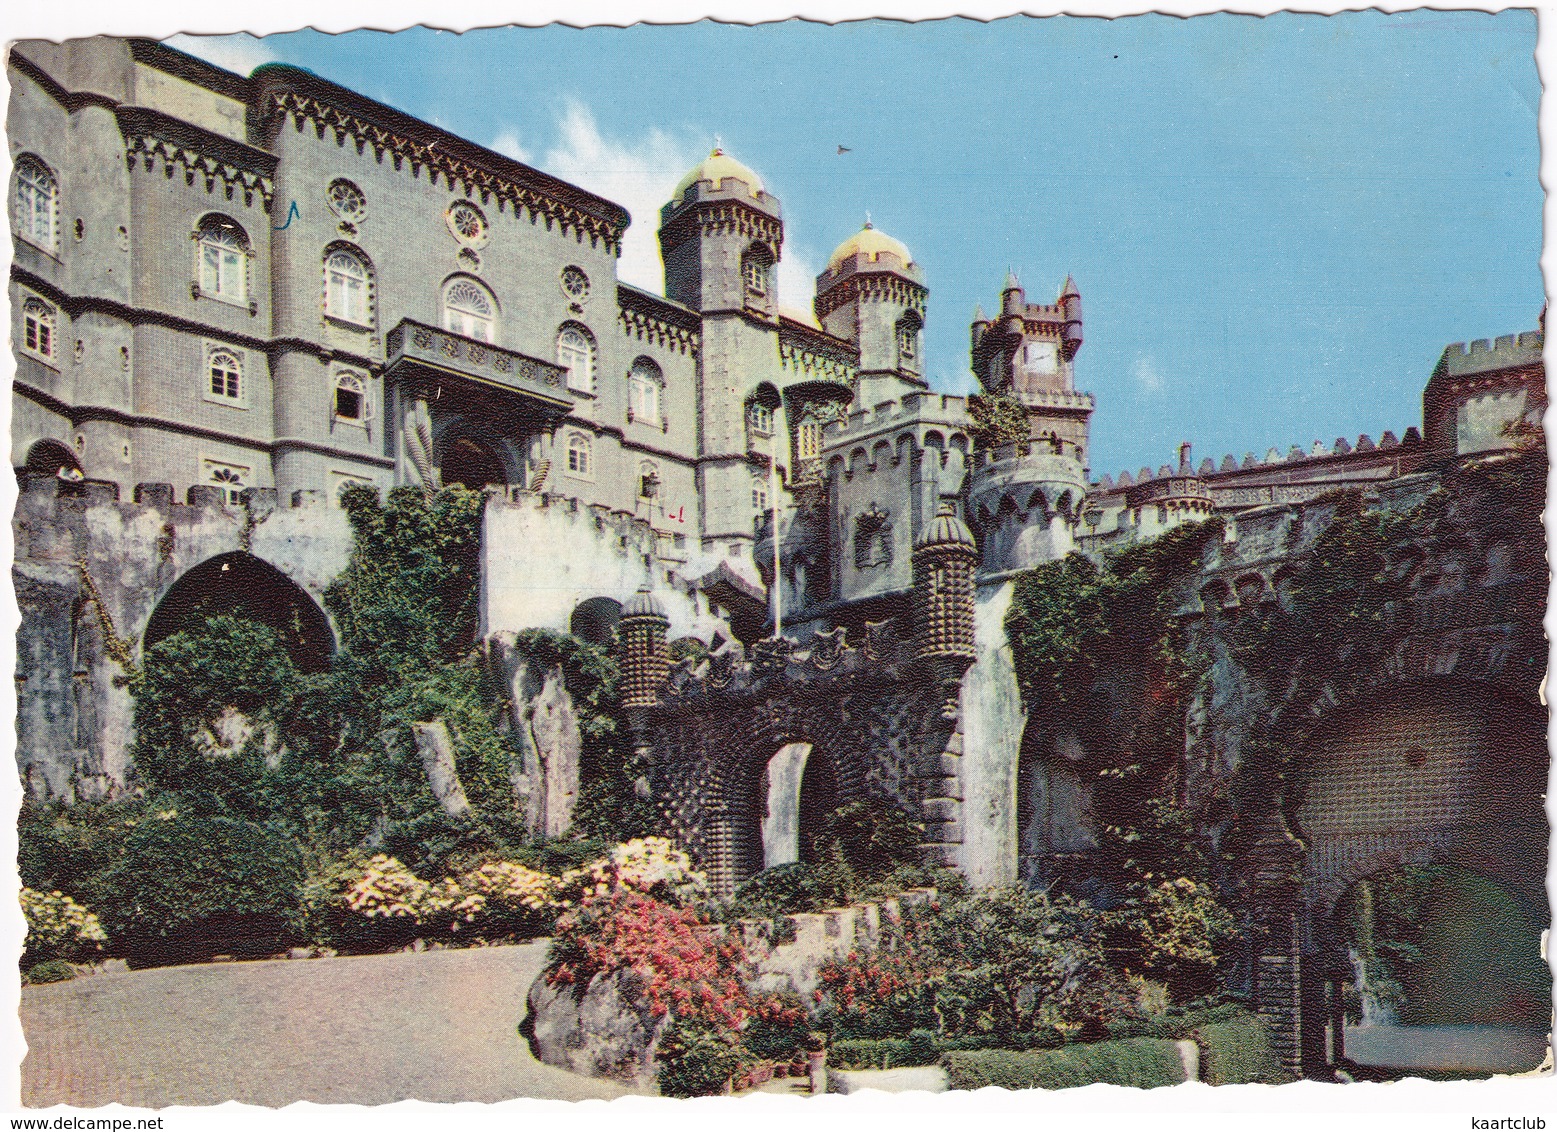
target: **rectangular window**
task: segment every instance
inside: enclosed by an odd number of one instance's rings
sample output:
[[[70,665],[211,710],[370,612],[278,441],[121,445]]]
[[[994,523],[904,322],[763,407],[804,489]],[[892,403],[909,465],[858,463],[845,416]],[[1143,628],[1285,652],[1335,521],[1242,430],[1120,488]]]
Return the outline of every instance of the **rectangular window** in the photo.
[[[803,460],[816,458],[820,456],[821,450],[821,425],[813,421],[802,422],[799,427],[797,435],[797,447],[798,457]]]
[[[25,347],[28,351],[46,356],[52,356],[53,350],[51,329],[43,320],[30,314],[26,319],[25,334]]]
[[[209,295],[237,302],[244,301],[243,266],[242,254],[237,250],[207,243],[202,245],[202,270],[201,289]]]
[[[754,404],[751,409],[751,427],[755,433],[766,436],[771,435],[774,427],[774,408],[758,404]]]

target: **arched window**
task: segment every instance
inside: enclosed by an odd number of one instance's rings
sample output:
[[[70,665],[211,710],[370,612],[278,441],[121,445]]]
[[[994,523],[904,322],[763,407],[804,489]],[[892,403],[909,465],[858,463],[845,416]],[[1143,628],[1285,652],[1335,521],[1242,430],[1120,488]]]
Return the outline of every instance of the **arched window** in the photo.
[[[327,254],[324,265],[325,303],[326,314],[334,318],[364,326],[371,324],[370,290],[370,275],[368,265],[360,256],[346,249],[337,249]]]
[[[648,358],[640,357],[634,361],[629,374],[629,420],[649,424],[658,428],[662,423],[660,397],[664,379],[659,366]]]
[[[16,160],[16,193],[14,207],[17,233],[24,239],[52,254],[56,244],[58,192],[57,181],[43,162],[30,155],[21,155]]]
[[[207,350],[207,393],[211,398],[229,402],[241,402],[243,395],[242,372],[242,358],[236,351],[218,347]]]
[[[224,503],[229,506],[241,506],[243,493],[248,488],[251,475],[251,468],[215,461],[209,459],[204,461],[206,477],[205,483],[221,488]]]
[[[244,230],[232,220],[219,214],[209,214],[201,220],[196,232],[197,246],[197,286],[201,295],[239,304],[248,304],[248,266],[250,243]]]
[[[638,487],[638,495],[640,499],[652,501],[659,499],[661,481],[657,467],[652,461],[644,461],[639,464]]]
[[[560,328],[557,340],[557,363],[568,371],[567,385],[571,391],[594,394],[595,343],[587,330],[580,325],[569,323]]]
[[[567,442],[567,473],[585,479],[592,477],[591,443],[589,438],[581,433],[572,433]]]
[[[765,297],[770,289],[773,258],[766,248],[759,245],[755,245],[746,251],[742,259],[742,273],[745,290],[749,296]]]
[[[368,419],[369,413],[366,395],[366,383],[360,375],[348,372],[337,374],[334,392],[334,412],[337,419],[348,422],[361,423]]]
[[[747,418],[750,431],[754,437],[770,437],[774,434],[777,409],[781,403],[776,389],[770,384],[763,382],[748,402],[747,411]]]
[[[899,363],[902,368],[917,370],[919,365],[920,341],[922,325],[917,313],[910,312],[897,323],[896,330],[897,346],[899,357]]]
[[[57,354],[57,313],[53,307],[37,298],[28,298],[23,305],[23,347],[26,352],[53,364]]]
[[[488,290],[470,278],[458,277],[446,283],[443,299],[445,328],[457,334],[489,343],[496,342],[496,302]]]

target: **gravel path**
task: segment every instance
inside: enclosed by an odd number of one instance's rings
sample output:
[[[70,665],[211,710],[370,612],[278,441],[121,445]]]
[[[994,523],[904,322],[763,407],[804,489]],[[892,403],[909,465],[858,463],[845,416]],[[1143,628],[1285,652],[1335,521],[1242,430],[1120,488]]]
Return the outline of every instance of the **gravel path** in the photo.
[[[90,1108],[113,1102],[143,1107],[216,1104],[230,1099],[273,1107],[296,1101],[372,1105],[402,1100],[495,1102],[520,1097],[573,1100],[622,1096],[628,1089],[539,1064],[516,1033],[528,987],[544,965],[544,942],[518,946],[326,959],[187,966],[100,976],[22,989],[20,1017],[30,1047],[22,1066],[22,1102],[30,1108],[60,1103]]]

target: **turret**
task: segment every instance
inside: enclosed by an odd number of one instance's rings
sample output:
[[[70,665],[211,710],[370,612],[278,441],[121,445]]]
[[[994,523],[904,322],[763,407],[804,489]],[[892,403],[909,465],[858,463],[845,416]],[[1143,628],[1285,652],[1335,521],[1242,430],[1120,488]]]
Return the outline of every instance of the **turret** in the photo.
[[[1063,319],[1062,344],[1067,359],[1074,358],[1082,343],[1082,310],[1080,294],[1072,277],[1068,275],[1058,301],[1059,309]]]
[[[869,405],[925,389],[922,338],[928,292],[921,268],[914,262],[907,246],[878,229],[867,219],[863,228],[838,246],[831,256],[826,270],[817,277],[814,307],[818,320],[830,334],[854,343],[859,349],[860,400]]]
[[[1073,362],[1082,342],[1082,313],[1080,293],[1073,279],[1067,277],[1054,304],[1028,303],[1015,273],[1008,273],[1001,295],[1001,312],[997,321],[984,321],[981,309],[975,317],[971,334],[971,364],[987,394],[1014,396],[1027,409],[1032,450],[1070,457],[1086,468],[1090,418],[1094,405],[1091,395],[1075,390]]]
[[[976,608],[974,578],[980,554],[970,529],[956,516],[953,503],[943,503],[936,518],[925,527],[913,549],[914,580],[913,595],[917,657],[933,666],[943,697],[943,715],[950,719],[956,715],[960,677],[976,657]]]
[[[707,157],[684,176],[661,213],[660,242],[665,272],[665,293],[672,300],[702,312],[738,311],[776,320],[778,308],[775,271],[784,235],[779,201],[764,189],[761,179],[752,170],[717,147]]]
[[[639,590],[623,607],[618,625],[621,705],[627,709],[641,709],[651,707],[656,703],[669,671],[669,657],[666,642],[668,618],[664,607],[645,586]]]

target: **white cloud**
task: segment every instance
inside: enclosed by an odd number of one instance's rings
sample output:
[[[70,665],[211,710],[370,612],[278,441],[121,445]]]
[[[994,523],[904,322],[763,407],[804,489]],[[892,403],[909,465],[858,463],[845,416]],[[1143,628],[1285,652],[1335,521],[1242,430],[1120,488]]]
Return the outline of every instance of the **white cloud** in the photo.
[[[528,150],[523,147],[516,131],[510,129],[502,132],[491,142],[489,148],[498,153],[524,163],[531,163],[533,160]]]
[[[216,66],[247,76],[261,64],[278,61],[279,57],[263,40],[247,33],[216,36],[178,34],[164,41],[169,46],[202,59]]]
[[[785,311],[813,325],[817,325],[814,313],[815,277],[819,273],[815,263],[805,251],[793,246],[786,239],[776,274],[779,300]]]
[[[560,141],[545,154],[540,163],[549,172],[626,207],[634,220],[625,238],[617,275],[625,281],[655,292],[662,291],[663,275],[657,240],[659,207],[668,201],[680,177],[704,156],[704,143],[688,137],[678,137],[656,128],[629,142],[603,136],[588,106],[571,100],[559,125]]]
[[[1139,355],[1136,360],[1133,369],[1133,375],[1138,385],[1146,393],[1157,393],[1163,389],[1165,382],[1164,376],[1158,367],[1154,359],[1148,355]]]

